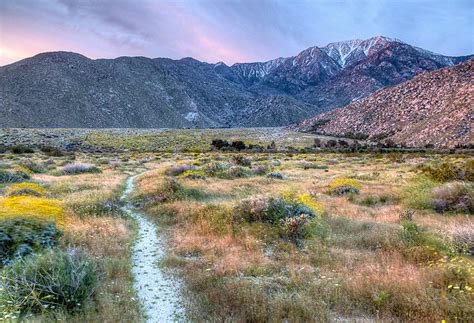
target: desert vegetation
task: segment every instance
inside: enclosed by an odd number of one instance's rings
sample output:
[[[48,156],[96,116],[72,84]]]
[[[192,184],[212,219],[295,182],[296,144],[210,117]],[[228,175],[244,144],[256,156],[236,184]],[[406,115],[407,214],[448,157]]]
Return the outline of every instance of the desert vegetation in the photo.
[[[132,247],[136,237],[137,221],[124,211],[122,196],[126,179],[137,173],[135,190],[131,194],[131,203],[154,223],[166,246],[166,256],[158,265],[181,281],[180,290],[186,310],[186,319],[192,321],[307,321],[364,320],[397,321],[469,321],[473,315],[474,285],[473,160],[468,151],[448,154],[418,151],[352,151],[340,142],[335,150],[295,151],[286,149],[284,141],[273,136],[256,141],[254,131],[248,139],[242,134],[219,138],[203,133],[207,147],[153,151],[151,138],[117,137],[113,143],[107,132],[91,135],[88,139],[116,151],[70,151],[44,143],[19,149],[6,149],[0,156],[0,316],[3,320],[141,322],[145,317],[132,272]],[[138,149],[122,150],[127,144]],[[306,138],[308,146],[315,138]]]

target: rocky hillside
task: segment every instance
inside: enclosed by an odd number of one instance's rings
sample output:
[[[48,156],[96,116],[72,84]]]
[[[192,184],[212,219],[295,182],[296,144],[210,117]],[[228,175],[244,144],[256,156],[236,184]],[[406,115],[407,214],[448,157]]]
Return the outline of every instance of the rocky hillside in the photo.
[[[293,57],[281,58],[261,63],[247,63],[228,66],[223,63],[209,64],[190,58],[174,60],[164,58],[126,57],[92,60],[79,54],[66,52],[44,53],[0,68],[0,127],[143,127],[147,128],[168,127],[206,127],[281,126],[300,121],[365,96],[383,87],[403,82],[424,71],[430,71],[454,64],[468,58],[441,56],[386,37],[375,37],[371,39],[334,43],[322,48],[311,47]]]
[[[409,146],[422,146],[430,144],[440,147],[452,147],[458,145],[474,144],[474,59],[456,65],[431,72],[423,73],[406,82],[399,85],[382,89],[345,107],[334,110],[304,121],[298,125],[291,128],[299,130],[328,135],[369,137],[374,140],[390,140],[399,144],[404,143]]]

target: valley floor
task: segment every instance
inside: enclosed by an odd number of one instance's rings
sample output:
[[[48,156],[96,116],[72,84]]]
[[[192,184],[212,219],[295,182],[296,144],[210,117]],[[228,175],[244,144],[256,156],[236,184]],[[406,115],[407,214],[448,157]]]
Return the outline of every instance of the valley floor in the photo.
[[[0,153],[0,243],[14,249],[9,253],[1,253],[4,280],[0,285],[0,317],[49,321],[53,319],[82,322],[134,322],[147,320],[156,321],[163,303],[172,304],[173,319],[192,321],[268,321],[311,322],[364,320],[387,321],[469,321],[474,315],[474,283],[473,158],[465,155],[288,153],[152,152],[118,152],[54,154],[36,151],[32,153]],[[47,254],[50,249],[72,258],[81,249],[93,263],[98,280],[82,281],[93,291],[74,305],[64,306],[64,302],[54,296],[54,307],[49,296],[15,303],[20,284],[33,277],[15,267],[15,263],[25,264],[36,255]],[[32,246],[30,254],[19,260],[18,244],[6,244],[1,235],[11,219],[23,218],[53,221],[63,234],[55,245]],[[62,211],[53,219],[50,212],[41,213],[48,204]],[[32,210],[30,206],[36,203],[42,206]],[[33,284],[23,288],[40,288]]]

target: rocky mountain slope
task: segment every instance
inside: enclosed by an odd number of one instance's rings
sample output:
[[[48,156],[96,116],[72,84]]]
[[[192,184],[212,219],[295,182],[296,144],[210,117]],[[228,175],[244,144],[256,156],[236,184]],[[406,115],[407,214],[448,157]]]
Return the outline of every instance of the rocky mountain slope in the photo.
[[[411,80],[396,86],[384,88],[362,99],[347,106],[319,115],[314,118],[307,120],[292,128],[302,131],[307,131],[322,134],[341,136],[353,135],[366,136],[374,140],[390,140],[399,144],[404,143],[409,146],[423,146],[429,144],[441,147],[453,147],[457,145],[463,145],[474,144],[474,58],[457,65],[418,75]]]
[[[424,71],[430,71],[462,61],[468,57],[448,57],[431,53],[396,40],[380,37],[335,43],[322,48],[311,47],[293,57],[281,58],[261,63],[245,63],[228,66],[223,63],[209,64],[190,58],[174,60],[164,58],[126,57],[91,60],[79,54],[66,52],[44,53],[0,68],[0,127],[176,127],[281,126],[300,121],[365,96],[383,87],[403,82]]]

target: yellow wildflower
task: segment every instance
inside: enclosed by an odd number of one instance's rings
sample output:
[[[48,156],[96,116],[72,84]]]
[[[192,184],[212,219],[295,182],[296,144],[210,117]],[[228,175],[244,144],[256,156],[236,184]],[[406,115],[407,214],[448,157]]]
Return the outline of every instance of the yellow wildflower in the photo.
[[[54,221],[62,225],[65,221],[65,211],[60,201],[51,199],[28,196],[11,196],[9,197],[0,198],[0,220],[20,217],[33,218],[49,221]]]
[[[33,183],[21,183],[17,184],[13,184],[7,187],[6,191],[7,195],[30,195],[41,196],[45,195],[46,191],[43,187],[37,184]]]

